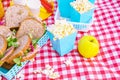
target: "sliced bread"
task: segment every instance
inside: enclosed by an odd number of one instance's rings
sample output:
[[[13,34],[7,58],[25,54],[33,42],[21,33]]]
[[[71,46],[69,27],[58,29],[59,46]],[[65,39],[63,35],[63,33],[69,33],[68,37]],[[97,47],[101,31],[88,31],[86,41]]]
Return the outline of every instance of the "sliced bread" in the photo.
[[[1,35],[0,36],[0,57],[2,57],[3,56],[5,51],[6,51],[7,47],[7,41],[5,37]]]
[[[18,58],[23,56],[25,51],[29,48],[31,42],[31,38],[27,35],[24,35],[18,39],[19,44],[20,43],[19,47],[16,48],[13,53],[8,59],[6,62],[10,64],[14,64],[13,59]]]
[[[29,16],[29,11],[25,6],[21,5],[16,5],[12,6],[7,8],[9,9],[7,9],[5,14],[6,26],[8,26],[10,28],[14,28],[19,27],[20,23],[21,22]]]
[[[8,27],[4,26],[0,26],[0,35],[5,36],[3,37],[7,37],[12,34],[12,33]]]
[[[29,35],[29,34],[33,36],[32,37],[36,39],[36,38],[40,38],[44,33],[45,32],[45,28],[40,21],[37,20],[33,18],[29,18],[27,19],[26,19],[22,22],[18,31],[16,35],[18,37],[20,37],[26,34]]]
[[[0,59],[0,66],[2,66],[5,61],[7,61],[8,58],[13,54],[14,48],[15,47],[11,47],[9,48],[5,51],[5,52],[4,56]]]

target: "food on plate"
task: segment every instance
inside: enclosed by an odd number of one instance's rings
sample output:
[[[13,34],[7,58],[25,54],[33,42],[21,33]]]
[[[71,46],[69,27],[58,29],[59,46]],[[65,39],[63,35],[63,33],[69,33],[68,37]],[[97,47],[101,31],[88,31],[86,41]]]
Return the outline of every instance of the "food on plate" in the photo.
[[[99,52],[99,43],[97,39],[93,36],[89,35],[85,35],[87,36],[84,36],[79,40],[78,45],[78,50],[81,55],[86,58],[90,58],[96,56]]]
[[[13,33],[11,31],[8,27],[4,26],[0,26],[0,35],[4,36],[6,38]]]
[[[32,37],[36,39],[37,38],[38,38],[42,37],[46,29],[45,28],[43,25],[43,23],[37,20],[32,18],[27,18],[29,19],[25,19],[25,20],[21,22],[20,27],[16,35],[18,37],[20,37],[26,34],[31,35],[32,35]]]
[[[84,13],[88,11],[94,7],[92,3],[91,3],[87,0],[78,0],[74,1],[70,3],[73,7],[74,8],[80,13]]]
[[[0,20],[4,15],[4,8],[1,0],[0,2]]]
[[[0,36],[0,59],[4,54],[5,50],[7,49],[7,41],[5,37],[1,35]]]
[[[9,7],[7,8],[9,9],[7,9],[5,14],[6,26],[10,28],[14,28],[19,27],[21,22],[28,17],[29,17],[29,11],[25,6],[21,5],[14,5]]]

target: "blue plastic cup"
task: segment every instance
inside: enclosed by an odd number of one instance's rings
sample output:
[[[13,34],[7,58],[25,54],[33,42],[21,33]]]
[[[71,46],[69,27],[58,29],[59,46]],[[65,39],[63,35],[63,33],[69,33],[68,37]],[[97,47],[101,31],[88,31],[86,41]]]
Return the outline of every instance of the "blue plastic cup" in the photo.
[[[52,44],[53,49],[57,51],[55,52],[58,52],[60,56],[62,56],[68,53],[73,49],[74,45],[76,39],[77,31],[73,33],[72,34],[65,37],[61,39],[54,40],[54,35],[50,32],[48,30],[48,33],[50,40]]]
[[[82,13],[79,13],[76,9],[71,6],[71,11],[70,20],[73,22],[78,22],[85,23],[89,23],[92,17],[94,12],[94,8],[86,12],[81,14]]]
[[[73,2],[75,0],[57,0],[58,6],[58,7],[60,14],[61,17],[70,18],[70,11],[71,9],[70,2]]]

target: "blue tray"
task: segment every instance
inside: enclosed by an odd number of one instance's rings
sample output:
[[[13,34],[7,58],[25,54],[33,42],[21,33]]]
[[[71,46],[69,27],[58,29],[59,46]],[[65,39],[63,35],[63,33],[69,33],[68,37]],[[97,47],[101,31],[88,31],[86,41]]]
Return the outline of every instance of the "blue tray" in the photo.
[[[21,66],[14,65],[10,70],[8,70],[2,67],[0,67],[0,76],[2,76],[6,78],[7,80],[11,80],[22,68],[30,61],[25,61],[24,63],[23,61]],[[38,45],[41,47],[47,42],[49,38],[47,30],[46,33],[41,37],[43,38],[40,38],[39,42],[38,40]]]

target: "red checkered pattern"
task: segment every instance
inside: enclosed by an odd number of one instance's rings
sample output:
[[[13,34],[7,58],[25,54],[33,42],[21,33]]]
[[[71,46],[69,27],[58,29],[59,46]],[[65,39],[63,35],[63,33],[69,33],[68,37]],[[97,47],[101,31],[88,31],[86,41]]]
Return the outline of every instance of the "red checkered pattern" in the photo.
[[[44,66],[48,64],[51,66],[55,69],[55,72],[57,72],[61,75],[60,76],[57,80],[110,80],[120,80],[120,1],[118,0],[97,0],[95,4],[96,8],[95,12],[93,25],[92,25],[90,30],[86,33],[80,32],[78,32],[74,48],[70,53],[65,55],[65,56],[60,57],[53,49],[49,40],[40,50],[40,53],[35,57],[35,61],[29,63],[20,71],[25,75],[24,80],[51,80],[48,78],[49,77],[42,74],[33,74],[33,71],[37,69],[42,69],[46,67]],[[86,34],[92,35],[96,37],[99,41],[100,45],[100,51],[98,55],[98,56],[95,57],[90,59],[86,59],[79,55],[77,48],[78,41],[83,35],[87,35]],[[64,61],[70,57],[73,58],[73,64],[67,67],[66,65],[65,67]],[[54,22],[54,13],[51,17],[46,20],[47,24],[53,24]],[[55,2],[55,6],[57,6],[56,0]]]

